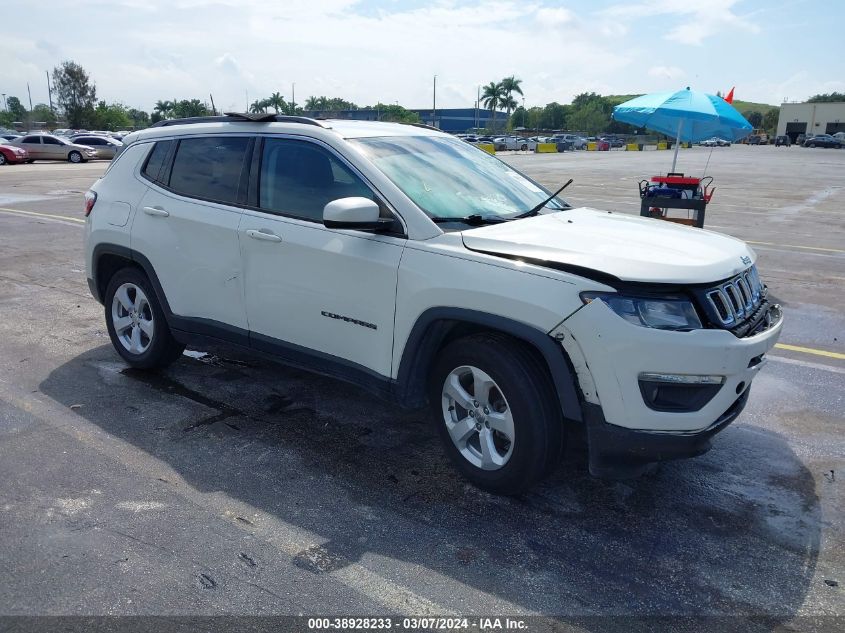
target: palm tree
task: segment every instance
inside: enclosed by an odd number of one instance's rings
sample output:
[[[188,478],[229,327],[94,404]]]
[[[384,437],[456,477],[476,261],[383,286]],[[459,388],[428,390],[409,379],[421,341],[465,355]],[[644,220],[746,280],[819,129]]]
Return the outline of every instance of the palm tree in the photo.
[[[308,111],[313,111],[318,110],[318,103],[319,99],[315,96],[309,96],[305,102],[304,109]]]
[[[501,83],[494,82],[490,82],[490,84],[484,86],[482,94],[482,102],[486,108],[491,111],[492,124],[492,128],[495,129],[496,108],[501,105],[504,95],[504,91]]]
[[[250,113],[265,113],[267,105],[265,100],[255,100],[250,106]]]
[[[166,119],[170,118],[173,113],[174,103],[168,100],[160,100],[155,103],[154,109],[154,113],[158,114],[161,118]]]
[[[515,78],[512,74],[512,76],[503,78],[500,84],[504,93],[505,100],[501,105],[507,108],[508,117],[510,117],[511,111],[517,107],[517,102],[513,98],[513,94],[516,93],[523,97],[523,92],[520,85],[523,80]]]
[[[278,92],[274,92],[266,101],[269,106],[274,108],[275,112],[278,114],[280,110],[284,111],[286,108],[286,103],[282,95]]]

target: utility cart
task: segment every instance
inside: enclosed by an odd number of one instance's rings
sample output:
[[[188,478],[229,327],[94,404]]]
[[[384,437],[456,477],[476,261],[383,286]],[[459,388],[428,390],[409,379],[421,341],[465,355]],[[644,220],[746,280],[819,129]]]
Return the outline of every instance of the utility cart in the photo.
[[[700,228],[704,227],[705,210],[715,190],[712,175],[702,178],[688,177],[681,173],[670,173],[665,176],[655,176],[648,180],[640,181],[639,186],[641,201],[640,216],[656,218]],[[670,210],[686,210],[686,217],[670,214]]]

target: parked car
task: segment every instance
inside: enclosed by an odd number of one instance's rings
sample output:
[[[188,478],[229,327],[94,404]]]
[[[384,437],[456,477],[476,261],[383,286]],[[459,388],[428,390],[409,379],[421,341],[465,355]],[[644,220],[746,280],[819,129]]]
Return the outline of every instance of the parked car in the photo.
[[[586,149],[587,139],[574,134],[563,134],[554,136],[556,140],[553,142],[561,142],[569,144],[573,150]]]
[[[604,136],[599,140],[605,141],[609,144],[610,148],[620,148],[624,146],[624,139],[614,136]]]
[[[841,143],[845,144],[845,132],[838,132],[832,135],[835,139],[836,139]]]
[[[752,135],[746,138],[746,143],[750,145],[760,145],[761,143],[761,137],[758,135]]]
[[[26,161],[29,156],[25,148],[6,144],[0,144],[0,165],[22,163]]]
[[[12,145],[23,147],[29,154],[27,162],[33,162],[37,160],[65,160],[75,163],[79,163],[98,158],[97,150],[88,146],[76,144],[64,138],[43,134],[33,134],[8,142]]]
[[[504,137],[498,137],[493,140],[496,151],[517,150],[525,150],[529,149],[529,145],[526,139],[519,137],[508,136]]]
[[[728,141],[718,137],[711,137],[710,139],[706,139],[700,143],[701,146],[710,147],[726,147],[732,144]]]
[[[787,135],[778,135],[775,139],[775,143],[774,143],[776,147],[783,146],[787,147],[791,146],[791,138]]]
[[[807,137],[807,135],[802,133],[796,137],[796,139],[795,143],[800,146],[804,143]]]
[[[0,134],[0,141],[10,141],[21,138],[23,136],[19,134],[7,133],[2,133],[4,134]]]
[[[803,146],[810,148],[818,147],[827,148],[840,148],[844,145],[839,140],[828,134],[822,134],[809,137],[804,141]]]
[[[699,455],[710,448],[712,436],[737,418],[748,400],[749,387],[781,333],[783,318],[757,273],[755,252],[738,239],[656,220],[572,207],[497,158],[438,130],[392,123],[238,115],[205,122],[172,121],[129,135],[121,153],[85,195],[85,267],[91,294],[102,303],[109,336],[119,357],[143,371],[174,363],[188,343],[224,342],[353,383],[404,407],[429,406],[434,426],[456,468],[478,487],[510,495],[524,490],[554,469],[570,433],[586,436],[590,472],[597,476],[635,477],[652,461]]]
[[[94,147],[98,153],[97,158],[104,159],[112,159],[123,145],[123,143],[112,138],[99,136],[87,135],[76,135],[69,138],[74,143],[87,146]]]

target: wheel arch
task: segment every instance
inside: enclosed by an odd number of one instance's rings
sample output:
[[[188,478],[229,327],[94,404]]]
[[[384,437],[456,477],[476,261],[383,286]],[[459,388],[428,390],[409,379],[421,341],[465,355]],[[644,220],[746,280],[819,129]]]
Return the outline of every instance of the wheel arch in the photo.
[[[109,281],[118,270],[125,267],[134,267],[143,271],[149,280],[166,317],[169,321],[172,313],[154,268],[147,258],[127,247],[108,243],[102,243],[95,246],[92,254],[91,269],[96,297],[102,304]]]
[[[463,308],[445,307],[435,307],[427,310],[420,315],[413,327],[403,349],[395,386],[397,399],[404,405],[414,407],[425,404],[428,373],[440,350],[452,341],[471,334],[490,332],[505,334],[525,344],[539,355],[553,382],[563,417],[569,420],[582,421],[581,403],[577,392],[575,373],[565,351],[545,332],[522,322],[509,318]]]

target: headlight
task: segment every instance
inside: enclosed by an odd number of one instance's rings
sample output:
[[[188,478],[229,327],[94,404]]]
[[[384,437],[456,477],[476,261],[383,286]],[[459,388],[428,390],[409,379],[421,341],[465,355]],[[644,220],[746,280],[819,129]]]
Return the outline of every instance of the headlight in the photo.
[[[619,295],[614,293],[590,292],[585,292],[580,295],[585,304],[597,299],[601,300],[617,314],[627,321],[636,325],[658,329],[682,331],[702,328],[701,322],[691,301],[684,299],[668,299]]]

